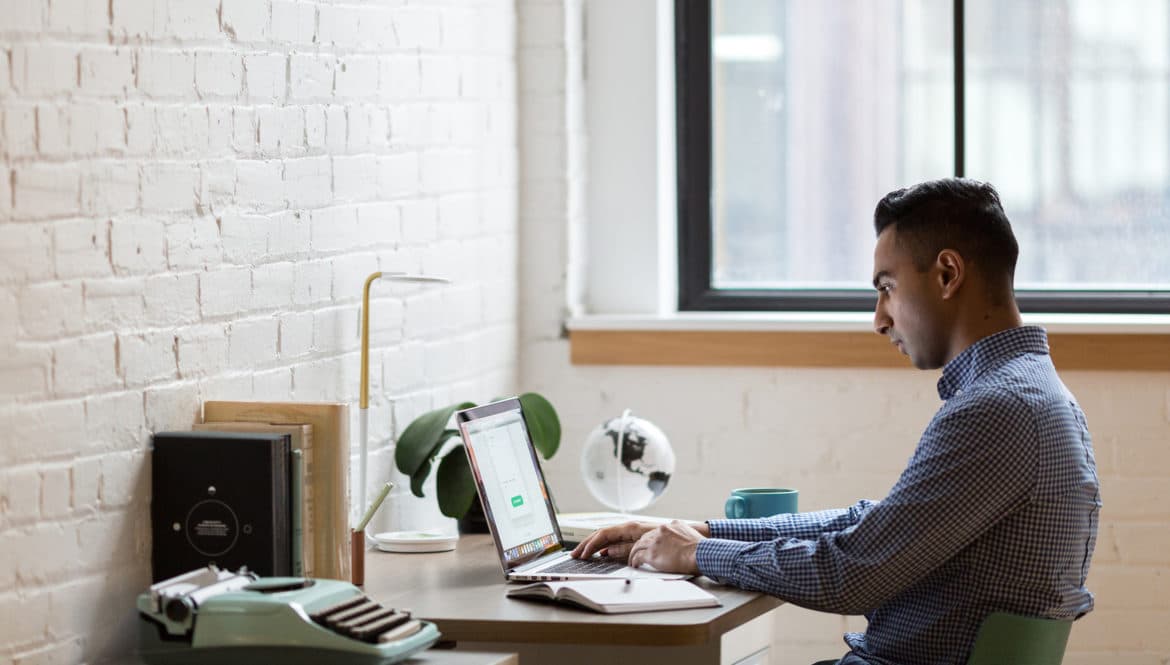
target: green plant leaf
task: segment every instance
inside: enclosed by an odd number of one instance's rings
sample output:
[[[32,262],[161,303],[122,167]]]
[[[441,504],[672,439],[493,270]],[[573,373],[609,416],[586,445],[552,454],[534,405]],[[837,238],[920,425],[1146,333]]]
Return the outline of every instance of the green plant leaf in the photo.
[[[417,497],[424,498],[423,485],[431,470],[433,459],[427,459],[416,471],[415,473],[410,476],[411,480],[410,484],[412,494]]]
[[[423,464],[415,473],[411,475],[411,490],[414,495],[420,498],[424,498],[423,486],[432,468],[435,459],[445,442],[451,438],[459,436],[458,430],[450,429],[446,429],[442,434],[436,443],[433,449],[433,455],[425,460]]]
[[[523,394],[519,397],[524,415],[532,436],[534,446],[541,454],[544,459],[550,459],[559,447],[561,436],[561,426],[555,409],[547,399],[537,393],[529,392]]]
[[[395,449],[395,462],[399,471],[406,475],[413,477],[426,460],[433,458],[444,441],[444,433],[448,431],[445,427],[455,411],[474,406],[472,402],[464,402],[428,412],[413,420],[400,435]]]
[[[437,491],[439,508],[444,515],[455,518],[461,518],[470,507],[477,494],[467,456],[463,444],[456,446],[441,459],[437,473]]]

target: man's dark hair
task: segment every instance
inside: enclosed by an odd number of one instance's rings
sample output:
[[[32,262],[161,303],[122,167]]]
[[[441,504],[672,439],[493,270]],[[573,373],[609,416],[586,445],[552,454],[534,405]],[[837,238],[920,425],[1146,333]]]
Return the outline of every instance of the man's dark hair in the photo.
[[[921,183],[889,193],[877,204],[874,215],[875,231],[879,235],[890,226],[896,226],[898,245],[910,251],[915,266],[920,272],[928,270],[942,249],[955,249],[967,262],[972,262],[985,277],[993,290],[1004,289],[1011,292],[1018,253],[1018,245],[996,190],[990,184],[965,178],[948,178]]]

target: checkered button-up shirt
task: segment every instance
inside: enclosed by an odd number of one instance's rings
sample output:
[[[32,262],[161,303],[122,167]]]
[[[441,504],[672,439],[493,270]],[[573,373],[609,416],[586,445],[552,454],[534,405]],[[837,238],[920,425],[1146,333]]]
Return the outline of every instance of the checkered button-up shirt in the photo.
[[[849,508],[758,519],[709,521],[712,537],[701,541],[696,554],[702,574],[740,587],[762,591],[809,609],[868,617],[868,631],[844,636],[853,655],[872,665],[960,665],[965,663],[982,619],[996,611],[1055,618],[1075,618],[1093,609],[1093,596],[1083,587],[1094,547],[1101,503],[1091,442],[1082,411],[1058,377],[1049,356],[1046,333],[1038,327],[1020,327],[986,337],[962,352],[945,367],[937,387],[944,403],[931,422],[896,485],[881,502],[861,501]]]

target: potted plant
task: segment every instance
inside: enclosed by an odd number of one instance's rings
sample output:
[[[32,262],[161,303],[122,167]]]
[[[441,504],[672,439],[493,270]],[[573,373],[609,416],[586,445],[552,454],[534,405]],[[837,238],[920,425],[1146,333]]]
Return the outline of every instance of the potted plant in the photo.
[[[427,412],[410,423],[399,437],[395,452],[395,462],[399,471],[410,477],[411,492],[418,497],[423,497],[423,486],[446,442],[459,436],[458,430],[450,427],[450,422],[455,411],[477,406],[471,402],[463,402]],[[459,519],[479,508],[474,480],[463,444],[459,443],[438,459],[436,490],[439,508],[444,515]],[[530,392],[518,396],[534,446],[544,459],[549,459],[558,449],[561,436],[561,428],[556,411],[548,400],[536,393]]]

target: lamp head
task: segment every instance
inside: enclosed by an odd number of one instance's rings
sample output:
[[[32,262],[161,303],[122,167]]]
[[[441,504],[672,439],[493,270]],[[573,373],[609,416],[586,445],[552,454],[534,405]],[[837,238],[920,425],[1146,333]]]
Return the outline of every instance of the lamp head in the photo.
[[[378,272],[371,276],[375,279],[379,279],[388,281],[426,283],[450,284],[452,282],[446,278],[398,272]]]

